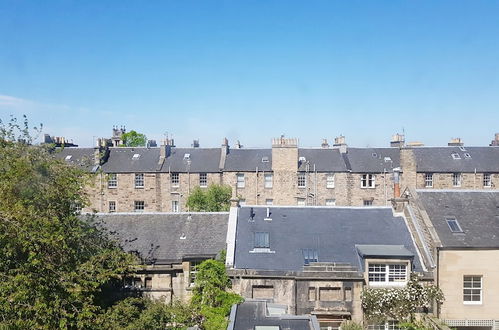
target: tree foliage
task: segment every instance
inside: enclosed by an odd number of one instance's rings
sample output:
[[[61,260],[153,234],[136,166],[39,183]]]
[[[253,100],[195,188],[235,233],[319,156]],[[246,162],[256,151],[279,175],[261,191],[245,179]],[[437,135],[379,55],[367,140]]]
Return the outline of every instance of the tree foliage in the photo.
[[[132,270],[133,260],[131,256],[124,253],[92,219],[81,220],[77,211],[77,205],[84,205],[87,201],[82,189],[86,182],[87,174],[54,158],[46,148],[30,145],[31,139],[26,119],[23,126],[14,119],[7,123],[0,122],[0,200],[0,327],[15,328],[83,328],[90,327],[107,302],[104,290],[109,287],[123,275]]]
[[[213,212],[228,211],[230,207],[230,202],[232,191],[230,186],[226,185],[211,184],[207,189],[203,189],[199,187],[196,187],[189,196],[187,200],[187,205],[191,211],[198,212]]]
[[[147,138],[144,134],[136,132],[135,130],[130,130],[132,131],[127,132],[122,135],[123,145],[121,146],[126,147],[141,147],[146,146],[147,142]]]
[[[371,321],[385,321],[391,319],[402,321],[407,320],[412,321],[414,315],[418,310],[432,307],[433,302],[438,304],[442,303],[444,299],[442,291],[433,284],[424,285],[420,282],[417,274],[412,273],[406,287],[400,288],[365,288],[362,293],[362,307],[366,318]]]

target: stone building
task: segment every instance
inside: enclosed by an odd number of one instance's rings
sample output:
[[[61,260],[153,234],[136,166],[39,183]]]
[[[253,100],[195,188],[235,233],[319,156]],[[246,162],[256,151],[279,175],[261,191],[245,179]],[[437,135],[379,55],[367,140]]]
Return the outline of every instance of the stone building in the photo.
[[[255,207],[245,206],[238,208],[231,208],[227,236],[227,264],[229,275],[233,280],[233,290],[246,298],[261,299],[287,306],[289,315],[311,314],[316,316],[321,326],[337,329],[343,320],[350,319],[361,322],[363,318],[360,298],[362,289],[366,286],[380,287],[405,286],[411,271],[423,273],[426,269],[419,256],[403,217],[394,215],[390,207],[355,208],[351,207]],[[426,274],[430,279],[432,274]]]
[[[215,213],[130,213],[96,214],[97,217],[110,232],[115,234],[125,251],[135,254],[142,260],[143,268],[139,269],[135,276],[126,280],[125,287],[133,291],[138,291],[144,295],[152,298],[163,299],[168,303],[175,298],[186,302],[191,296],[192,288],[194,283],[197,265],[204,260],[215,258],[225,247],[228,218],[228,212]]]
[[[435,281],[444,293],[445,300],[439,309],[438,317],[448,325],[459,330],[490,330],[499,329],[499,196],[499,191],[457,190],[418,190],[408,189],[405,193],[405,200],[401,200],[410,226],[415,234],[417,244],[435,271]]]

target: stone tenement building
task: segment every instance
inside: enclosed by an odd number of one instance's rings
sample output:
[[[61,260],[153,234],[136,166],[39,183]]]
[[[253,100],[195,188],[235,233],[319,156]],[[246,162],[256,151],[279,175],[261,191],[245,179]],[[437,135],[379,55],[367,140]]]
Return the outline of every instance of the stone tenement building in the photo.
[[[188,196],[195,187],[205,188],[212,183],[230,185],[234,197],[239,199],[241,205],[360,206],[387,206],[391,198],[399,196],[400,189],[407,187],[433,189],[483,189],[492,190],[499,186],[499,146],[465,147],[459,139],[454,139],[445,147],[426,147],[416,144],[405,144],[403,136],[396,134],[388,148],[353,148],[346,145],[344,137],[336,138],[332,147],[324,140],[320,148],[300,148],[297,139],[280,137],[272,140],[272,147],[268,149],[232,148],[225,138],[220,148],[200,148],[197,142],[190,148],[176,148],[172,140],[167,140],[158,147],[141,147],[137,148],[115,147],[120,144],[113,135],[113,147],[103,146],[92,148],[65,148],[56,154],[57,157],[96,173],[95,183],[88,189],[91,203],[84,211],[113,212],[147,211],[174,212],[188,211],[185,205]]]

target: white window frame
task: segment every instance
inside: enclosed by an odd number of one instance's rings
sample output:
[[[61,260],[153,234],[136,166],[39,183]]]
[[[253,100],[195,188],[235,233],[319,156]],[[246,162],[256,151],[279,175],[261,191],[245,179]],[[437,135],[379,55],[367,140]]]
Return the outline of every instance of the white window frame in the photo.
[[[180,174],[177,172],[175,172],[170,174],[170,178],[171,186],[174,187],[179,187],[180,185]]]
[[[306,206],[306,199],[304,198],[297,198],[297,205],[300,206]]]
[[[145,201],[141,200],[143,201],[134,201],[134,211],[137,212],[141,212],[145,210]],[[142,205],[141,207],[139,206]]]
[[[266,199],[265,202],[265,204],[269,206],[272,205],[273,205],[273,199]]]
[[[109,173],[108,176],[108,188],[113,189],[117,188],[118,186],[118,180],[117,173]]]
[[[243,173],[237,173],[236,176],[236,184],[237,188],[245,188],[245,174]]]
[[[491,188],[492,186],[492,175],[489,173],[484,173],[483,176],[483,187],[486,188]]]
[[[135,188],[144,188],[145,184],[145,178],[144,173],[135,173],[135,181],[134,179]]]
[[[116,211],[116,205],[117,205],[116,201],[108,201],[108,212],[111,213],[115,213]],[[113,204],[113,208],[112,206]]]
[[[391,262],[373,261],[369,261],[367,268],[367,277],[369,286],[405,286],[409,279],[409,264],[406,262]],[[379,275],[379,277],[383,277],[383,280],[374,280],[375,275]],[[402,273],[401,271],[402,267],[406,270]],[[398,277],[403,277],[401,276],[405,277],[402,280]],[[393,278],[398,280],[389,280]]]
[[[180,204],[178,200],[172,200],[171,203],[171,211],[176,213],[179,212],[180,212]]]
[[[335,174],[333,173],[331,173],[326,175],[326,188],[329,189],[335,188]]]
[[[297,184],[298,188],[306,188],[307,184],[307,178],[306,173],[302,172],[299,172],[297,175]]]
[[[199,183],[200,187],[207,187],[208,185],[208,177],[207,173],[199,173]]]
[[[399,321],[394,320],[390,320],[382,324],[372,324],[368,325],[367,329],[370,330],[399,330],[402,328],[397,325],[399,325]]]
[[[326,199],[325,201],[325,205],[328,206],[336,206],[336,199]]]
[[[271,173],[265,173],[264,176],[264,187],[267,188],[273,188],[273,174]]]
[[[453,187],[461,187],[462,183],[462,174],[460,173],[452,173],[452,183]]]
[[[430,188],[434,187],[433,186],[433,183],[434,173],[425,173],[425,187]]]
[[[464,275],[463,278],[463,304],[470,305],[478,305],[483,303],[483,276],[481,275]],[[469,295],[472,300],[474,296],[480,295],[479,296],[480,301],[466,300],[465,299],[465,295]],[[472,287],[465,287],[466,282],[470,282],[471,286]],[[475,278],[479,278],[479,281],[475,282]],[[479,286],[475,286],[473,285],[478,282]],[[479,291],[479,294],[472,292],[474,291]],[[468,294],[465,293],[468,292]],[[468,281],[467,280],[468,277]]]
[[[192,287],[195,285],[196,274],[198,273],[198,267],[204,260],[192,260],[194,261],[189,261],[189,286]]]
[[[361,188],[366,189],[371,189],[375,188],[375,183],[376,175],[374,174],[362,174],[361,177]]]

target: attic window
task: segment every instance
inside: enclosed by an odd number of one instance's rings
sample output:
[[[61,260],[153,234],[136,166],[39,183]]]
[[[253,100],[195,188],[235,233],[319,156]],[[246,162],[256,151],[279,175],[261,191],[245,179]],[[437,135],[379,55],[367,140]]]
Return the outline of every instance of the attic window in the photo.
[[[72,157],[72,155],[68,155],[65,157],[65,161],[69,161]]]
[[[391,162],[392,161],[391,157],[384,157],[384,162]]]
[[[464,153],[464,157],[468,159],[471,159],[472,158],[470,154],[468,153]]]
[[[446,218],[447,223],[451,231],[451,232],[456,233],[463,233],[463,231],[460,226],[456,218]]]
[[[140,154],[134,154],[132,158],[134,160],[136,160],[140,158]]]
[[[451,155],[454,160],[456,160],[461,159],[460,155],[457,153],[452,153]]]
[[[190,158],[190,153],[186,153],[185,155],[184,153],[184,160],[189,160]]]
[[[268,163],[269,162],[269,158],[267,156],[263,156],[261,161],[263,162],[261,163]]]

